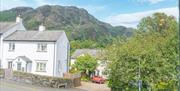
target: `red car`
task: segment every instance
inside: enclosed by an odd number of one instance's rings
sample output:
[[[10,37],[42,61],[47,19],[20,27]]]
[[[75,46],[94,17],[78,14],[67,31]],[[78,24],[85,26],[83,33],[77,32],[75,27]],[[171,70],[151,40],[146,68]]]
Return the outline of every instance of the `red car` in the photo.
[[[93,76],[91,79],[91,81],[96,83],[103,84],[105,81],[105,79],[99,76]]]

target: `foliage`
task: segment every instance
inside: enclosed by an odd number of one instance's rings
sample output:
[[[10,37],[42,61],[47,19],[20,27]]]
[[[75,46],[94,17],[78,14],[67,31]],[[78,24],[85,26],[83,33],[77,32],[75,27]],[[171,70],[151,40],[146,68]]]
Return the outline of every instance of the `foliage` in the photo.
[[[153,15],[153,16],[142,19],[138,27],[138,29],[147,29],[146,31],[144,30],[138,30],[134,36],[131,38],[125,40],[127,41],[121,40],[116,40],[111,46],[107,47],[107,58],[112,61],[109,67],[110,69],[109,86],[111,87],[113,91],[120,91],[124,90],[127,91],[136,91],[137,87],[137,82],[139,79],[142,80],[142,88],[146,91],[150,88],[154,91],[161,90],[165,90],[172,91],[177,85],[177,80],[176,76],[177,74],[176,67],[179,63],[177,58],[178,54],[177,49],[178,51],[178,40],[177,36],[178,28],[176,20],[167,18],[168,17],[172,17],[166,15],[162,13],[157,13]],[[162,21],[166,21],[165,25],[160,26],[156,26],[156,24],[158,24],[161,19],[165,19]],[[140,79],[138,76],[138,71],[140,67]],[[147,25],[150,23],[151,27]],[[153,19],[157,19],[157,17],[159,21]],[[165,28],[164,26],[169,26]],[[140,61],[140,66],[139,64]]]
[[[97,48],[95,49],[100,48],[104,48],[108,45],[111,44],[113,39],[116,39],[114,38],[110,38],[106,37],[108,38],[104,38],[97,40],[99,41],[95,41],[88,39],[90,40],[74,40],[70,41],[71,49],[71,54],[77,49],[90,48],[90,49]]]
[[[73,52],[77,49],[88,48],[97,48],[97,42],[90,40],[86,40],[82,41],[78,40],[73,40],[70,42],[71,48],[71,52]]]
[[[15,21],[16,13],[12,12],[4,11],[5,12],[0,12],[0,21]]]
[[[81,73],[86,74],[87,72],[90,73],[94,71],[96,69],[97,65],[98,64],[96,59],[87,54],[86,54],[83,56],[78,57],[73,66],[73,68],[75,68],[81,72]]]
[[[173,16],[168,16],[164,13],[155,13],[151,16],[149,16],[142,19],[138,26],[138,30],[141,31],[155,31],[162,32],[171,28],[172,26],[173,28],[172,23],[173,25],[176,21],[175,17]]]
[[[29,20],[28,22],[26,22],[25,26],[27,29],[37,26],[35,25],[40,25],[42,23],[40,22],[39,22],[33,19]],[[36,28],[37,30],[37,27]]]
[[[81,79],[81,80],[86,82],[90,81],[90,78],[86,76],[82,76]]]

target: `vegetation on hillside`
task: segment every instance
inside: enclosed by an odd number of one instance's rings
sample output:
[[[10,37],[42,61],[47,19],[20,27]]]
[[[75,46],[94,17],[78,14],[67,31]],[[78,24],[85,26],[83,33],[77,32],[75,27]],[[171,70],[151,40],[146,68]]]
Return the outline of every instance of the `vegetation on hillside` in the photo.
[[[38,26],[42,23],[45,25],[47,30],[65,30],[66,33],[73,46],[71,50],[75,50],[75,48],[95,48],[104,47],[108,44],[111,43],[112,38],[119,36],[130,36],[132,35],[132,31],[133,29],[122,26],[114,27],[109,24],[98,20],[87,12],[85,9],[79,8],[72,6],[68,6],[50,5],[45,5],[35,9],[28,7],[17,7],[9,10],[3,11],[0,12],[0,21],[15,21],[15,16],[21,14],[22,18],[23,18],[23,22],[25,26],[28,30],[33,30],[38,29]],[[89,41],[90,42],[88,46],[86,45],[87,41]]]
[[[16,13],[12,12],[4,11],[5,12],[0,12],[0,21],[6,22],[9,21],[15,21]]]
[[[142,90],[146,91],[150,89],[153,91],[176,91],[177,87],[177,72],[176,68],[179,64],[178,59],[178,35],[177,37],[178,31],[178,24],[175,18],[171,16],[167,16],[166,14],[162,13],[156,13],[151,16],[143,18],[139,24],[136,33],[132,38],[128,38],[125,40],[117,40],[113,42],[113,44],[108,47],[107,48],[107,59],[113,62],[109,65],[110,72],[109,81],[109,85],[112,89],[112,91],[138,91],[138,83],[137,85],[138,80],[142,80]]]

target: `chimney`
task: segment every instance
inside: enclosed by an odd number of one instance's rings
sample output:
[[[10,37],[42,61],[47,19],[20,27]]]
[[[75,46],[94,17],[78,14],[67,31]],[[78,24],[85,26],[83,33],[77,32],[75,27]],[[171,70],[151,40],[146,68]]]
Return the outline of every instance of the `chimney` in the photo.
[[[16,18],[16,23],[18,23],[22,22],[22,19],[20,15],[19,14]]]
[[[42,23],[39,27],[39,31],[45,31],[45,27]]]

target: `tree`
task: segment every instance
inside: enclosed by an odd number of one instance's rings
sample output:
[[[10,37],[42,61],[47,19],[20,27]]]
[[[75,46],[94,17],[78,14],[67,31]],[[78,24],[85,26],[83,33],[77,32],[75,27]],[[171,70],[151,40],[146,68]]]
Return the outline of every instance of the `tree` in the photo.
[[[136,91],[137,87],[137,83],[138,79],[142,80],[142,88],[146,90],[150,88],[153,91],[162,90],[173,91],[177,84],[177,80],[176,75],[177,74],[176,67],[179,63],[177,58],[178,56],[177,48],[178,42],[177,34],[178,30],[178,25],[175,19],[174,20],[170,20],[165,17],[170,17],[172,16],[168,16],[161,13],[156,13],[158,14],[153,14],[153,16],[142,19],[139,26],[138,25],[138,29],[147,29],[146,31],[144,30],[138,30],[138,32],[131,38],[127,39],[127,41],[115,41],[111,46],[107,47],[107,56],[108,60],[112,61],[109,67],[110,71],[109,80],[109,85],[112,89],[112,91],[120,91],[124,90],[129,91]],[[159,21],[154,21],[154,17],[158,18],[157,19],[161,18],[165,19],[166,23],[164,26],[168,26],[168,28],[166,28],[159,26],[159,27],[155,25],[159,23]],[[138,75],[138,69],[140,68],[141,77],[139,79]],[[149,22],[153,23],[149,25],[152,27],[148,26]],[[142,22],[144,22],[144,25],[142,25]],[[140,66],[139,64],[140,61]]]
[[[142,19],[139,24],[137,28],[137,30],[142,31],[152,31],[161,32],[165,30],[169,30],[170,28],[175,27],[171,25],[173,24],[177,24],[177,22],[174,16],[169,16],[164,13],[155,13],[151,16],[149,16]]]
[[[89,74],[90,72],[89,77],[90,75],[96,68],[98,64],[96,59],[87,54],[86,54],[83,56],[78,57],[76,61],[75,62],[74,66],[73,67],[80,71],[82,74],[86,76],[87,74],[86,75],[87,71]]]

